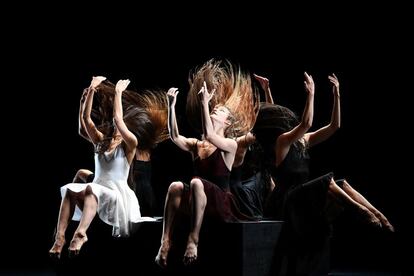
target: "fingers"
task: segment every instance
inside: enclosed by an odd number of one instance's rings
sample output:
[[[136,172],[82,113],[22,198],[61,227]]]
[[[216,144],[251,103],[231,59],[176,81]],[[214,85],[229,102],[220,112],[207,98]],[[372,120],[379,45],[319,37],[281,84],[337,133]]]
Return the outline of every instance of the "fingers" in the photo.
[[[167,93],[167,95],[175,97],[179,94],[177,93],[179,93],[178,88],[173,87],[169,89]]]
[[[130,83],[130,80],[128,79],[124,79],[126,80],[119,80],[116,85],[115,90],[121,92],[123,92],[127,88]]]
[[[338,87],[339,85],[339,81],[335,74],[332,74],[332,76],[328,76],[329,81],[335,86]]]
[[[258,80],[260,82],[265,81],[263,82],[268,82],[268,79],[265,77],[255,74],[253,74],[254,78]]]
[[[259,76],[261,75],[253,74],[254,78],[258,80],[259,81],[261,81],[263,77]]]
[[[311,75],[306,72],[304,72],[305,80],[306,83],[311,84],[313,83],[313,79],[312,75]]]
[[[101,76],[97,76],[93,78],[97,78],[95,79],[101,82],[107,79],[105,78],[107,77]]]
[[[211,93],[211,98],[213,96],[216,91],[216,88],[214,88]]]

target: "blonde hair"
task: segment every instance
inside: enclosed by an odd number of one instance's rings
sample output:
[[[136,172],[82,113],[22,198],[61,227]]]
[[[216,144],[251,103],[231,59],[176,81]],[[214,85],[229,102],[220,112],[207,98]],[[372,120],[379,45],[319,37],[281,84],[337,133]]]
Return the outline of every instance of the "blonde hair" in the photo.
[[[219,105],[223,105],[230,111],[231,115],[229,118],[232,124],[226,129],[225,133],[226,137],[231,136],[237,137],[245,134],[253,128],[259,108],[259,97],[258,90],[253,87],[250,75],[242,71],[240,67],[227,60],[221,60],[211,59],[200,67],[195,69],[194,72],[190,72],[189,81],[190,88],[187,98],[187,115],[192,126],[197,130],[201,130],[201,104],[197,94],[205,81],[209,91],[216,90],[210,102],[210,110]]]

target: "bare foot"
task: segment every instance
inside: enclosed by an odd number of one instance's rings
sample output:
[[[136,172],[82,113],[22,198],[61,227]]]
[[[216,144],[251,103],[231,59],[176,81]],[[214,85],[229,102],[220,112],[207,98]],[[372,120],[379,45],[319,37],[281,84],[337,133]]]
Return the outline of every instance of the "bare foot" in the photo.
[[[187,243],[187,247],[185,252],[183,261],[185,265],[190,265],[194,263],[197,259],[197,247],[196,243],[192,241],[188,241]]]
[[[70,243],[70,245],[68,249],[69,251],[69,256],[72,257],[78,256],[82,247],[84,243],[88,241],[86,234],[78,232],[75,232],[75,233]]]
[[[59,236],[61,237],[56,236],[55,239],[55,241],[52,247],[49,251],[49,255],[51,258],[60,259],[61,255],[62,249],[66,242],[64,236]]]
[[[170,247],[170,242],[166,240],[162,241],[162,242],[157,255],[155,259],[155,262],[161,267],[165,268],[167,265],[167,258]]]
[[[393,226],[384,215],[380,212],[379,212],[375,214],[380,221],[383,227],[387,230],[391,232],[394,232],[395,230]]]
[[[363,207],[360,208],[359,211],[361,213],[364,220],[365,221],[366,221],[371,225],[372,225],[376,227],[382,227],[381,221],[376,217],[374,213],[373,213],[367,208],[363,206]]]

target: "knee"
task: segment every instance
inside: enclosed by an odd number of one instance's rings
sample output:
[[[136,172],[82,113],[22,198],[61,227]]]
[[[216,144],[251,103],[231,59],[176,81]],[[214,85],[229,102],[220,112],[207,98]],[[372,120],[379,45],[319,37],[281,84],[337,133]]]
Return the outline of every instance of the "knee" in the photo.
[[[351,185],[345,180],[347,179],[343,179],[341,182],[341,187],[345,189],[350,188],[351,188]]]
[[[69,189],[66,189],[65,197],[70,198],[74,198],[74,200],[77,196],[77,193],[76,193]]]
[[[190,183],[190,189],[200,191],[204,191],[204,187],[202,182],[201,180],[197,178],[193,178]]]
[[[184,188],[184,186],[182,182],[172,182],[169,187],[168,189],[168,193],[171,194],[181,194],[183,192]]]
[[[88,184],[84,192],[85,197],[86,196],[93,194],[93,191],[91,186],[89,185]]]
[[[88,170],[84,169],[79,169],[76,174],[73,182],[77,183],[78,182],[87,182],[87,180],[88,176],[92,174],[92,172]]]
[[[337,185],[334,179],[332,178],[331,177],[329,184],[329,190],[331,190],[336,187],[337,187]]]

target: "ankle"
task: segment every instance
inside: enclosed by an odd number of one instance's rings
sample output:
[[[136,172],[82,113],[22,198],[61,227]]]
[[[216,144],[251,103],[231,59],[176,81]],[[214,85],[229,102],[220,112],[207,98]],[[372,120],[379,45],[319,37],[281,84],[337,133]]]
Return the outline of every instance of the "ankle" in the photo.
[[[162,239],[161,241],[161,245],[165,247],[170,247],[171,243],[170,239],[166,238],[168,239]]]
[[[65,235],[60,233],[56,233],[55,236],[55,241],[65,242]]]
[[[198,246],[199,238],[194,235],[190,234],[187,241],[188,245],[190,243],[196,244],[194,245]]]
[[[78,238],[85,238],[86,236],[86,232],[82,231],[75,231],[74,235],[74,239],[75,237]]]

